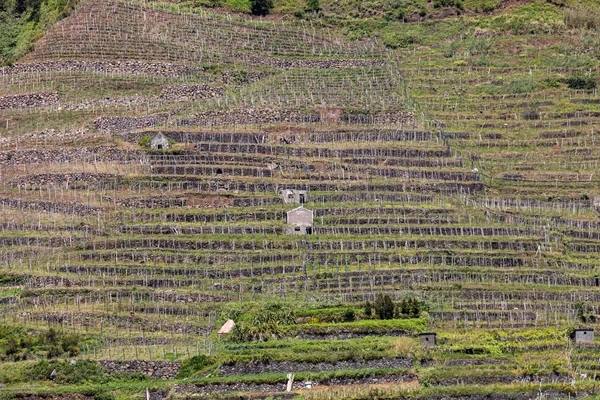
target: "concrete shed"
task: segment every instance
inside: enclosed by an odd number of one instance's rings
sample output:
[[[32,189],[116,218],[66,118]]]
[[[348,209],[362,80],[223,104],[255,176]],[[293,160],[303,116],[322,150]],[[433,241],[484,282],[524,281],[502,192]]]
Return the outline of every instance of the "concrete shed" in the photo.
[[[286,217],[286,222],[288,226],[285,233],[292,234],[312,234],[312,228],[314,217],[314,212],[301,206],[287,212]]]
[[[571,339],[572,339],[577,343],[593,343],[594,341],[594,330],[590,328],[585,328],[581,329],[575,329],[571,334]]]
[[[429,332],[431,333],[423,333],[419,334],[420,341],[420,345],[423,347],[432,347],[436,346],[437,338],[437,333],[433,333]]]
[[[169,138],[162,133],[159,132],[154,136],[150,142],[150,146],[152,149],[159,150],[168,149],[170,146]]]
[[[279,190],[279,194],[282,198],[284,204],[304,204],[307,199],[307,191],[303,190],[287,189]]]

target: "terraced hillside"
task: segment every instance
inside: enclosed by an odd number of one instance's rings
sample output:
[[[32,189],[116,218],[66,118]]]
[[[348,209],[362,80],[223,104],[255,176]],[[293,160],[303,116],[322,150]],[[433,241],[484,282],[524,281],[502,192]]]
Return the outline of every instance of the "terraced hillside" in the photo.
[[[597,397],[598,341],[573,341],[571,334],[591,335],[598,326],[600,291],[597,162],[597,54],[592,53],[595,31],[577,26],[569,16],[582,10],[580,2],[496,4],[481,15],[474,1],[462,7],[438,2],[422,6],[436,17],[423,22],[397,22],[392,37],[388,31],[355,39],[334,16],[337,5],[324,3],[322,14],[306,21],[279,14],[265,19],[231,14],[186,4],[125,0],[82,0],[70,15],[52,26],[17,63],[0,68],[0,318],[0,398],[147,399],[242,398],[366,399],[417,398],[519,399]],[[292,225],[298,207],[312,211],[310,225]],[[216,334],[228,319],[237,324],[230,333]],[[287,392],[289,373],[295,377]]]

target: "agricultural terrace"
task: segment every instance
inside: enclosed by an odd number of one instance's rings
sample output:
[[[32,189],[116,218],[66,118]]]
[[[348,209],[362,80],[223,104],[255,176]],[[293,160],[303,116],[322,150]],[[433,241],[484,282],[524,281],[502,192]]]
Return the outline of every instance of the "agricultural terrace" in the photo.
[[[273,16],[248,17],[245,2],[168,2],[127,0],[80,0],[62,18],[52,17],[31,43],[19,36],[0,72],[0,399],[177,399],[208,398],[397,399],[523,399],[598,396],[599,340],[576,344],[571,334],[600,334],[600,230],[598,72],[600,12],[584,1],[416,1],[385,5],[323,1],[318,14],[307,14],[303,4],[276,2]],[[299,206],[312,211],[301,229],[288,224]],[[236,323],[231,333],[216,334],[228,319]],[[437,333],[434,347],[423,342],[429,332]]]

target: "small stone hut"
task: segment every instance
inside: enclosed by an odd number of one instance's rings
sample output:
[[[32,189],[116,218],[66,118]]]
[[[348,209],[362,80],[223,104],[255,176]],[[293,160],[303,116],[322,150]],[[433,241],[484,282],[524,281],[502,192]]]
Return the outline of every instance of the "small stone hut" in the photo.
[[[159,132],[154,136],[150,142],[150,146],[152,149],[159,150],[168,149],[170,146],[169,138],[162,133]]]
[[[279,190],[279,194],[282,198],[284,204],[304,204],[307,199],[307,191],[301,190],[287,189]]]
[[[286,217],[286,222],[288,226],[285,233],[292,234],[312,234],[312,228],[314,217],[314,212],[301,206],[287,212]]]
[[[594,341],[594,330],[590,328],[586,328],[582,329],[575,329],[571,334],[571,339],[572,339],[577,343],[593,343]]]
[[[435,333],[423,333],[419,334],[420,341],[420,345],[423,347],[432,347],[436,346],[437,338],[437,334]]]

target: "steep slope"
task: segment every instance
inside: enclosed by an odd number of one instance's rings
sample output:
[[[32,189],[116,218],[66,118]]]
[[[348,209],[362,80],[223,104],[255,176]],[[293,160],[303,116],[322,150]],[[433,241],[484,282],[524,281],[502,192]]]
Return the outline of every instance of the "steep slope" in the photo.
[[[89,1],[51,28],[24,59],[1,70],[0,105],[1,224],[0,311],[3,317],[0,346],[5,355],[0,380],[7,384],[6,393],[33,393],[58,398],[65,390],[77,398],[191,398],[198,395],[236,397],[235,393],[313,398],[481,397],[493,391],[496,398],[566,397],[573,392],[594,394],[597,343],[573,344],[568,335],[573,328],[597,328],[599,230],[596,203],[596,58],[580,40],[596,33],[565,22],[560,6],[536,0],[474,15],[474,2],[461,6],[467,15],[390,26],[377,30],[386,40],[350,41],[338,32],[340,21],[331,21],[332,30],[291,20],[285,22],[195,11],[191,6],[119,0]],[[298,235],[285,219],[299,205],[287,190],[300,191],[314,218],[309,235]],[[437,331],[437,347],[420,347],[417,334]],[[217,337],[216,331],[229,318],[238,324],[231,334]],[[284,394],[287,372],[297,373],[293,394]],[[427,9],[455,15],[457,7],[431,4]],[[301,390],[306,380],[315,383],[315,390]],[[405,6],[411,16],[421,3]],[[75,365],[59,359],[77,356]]]

